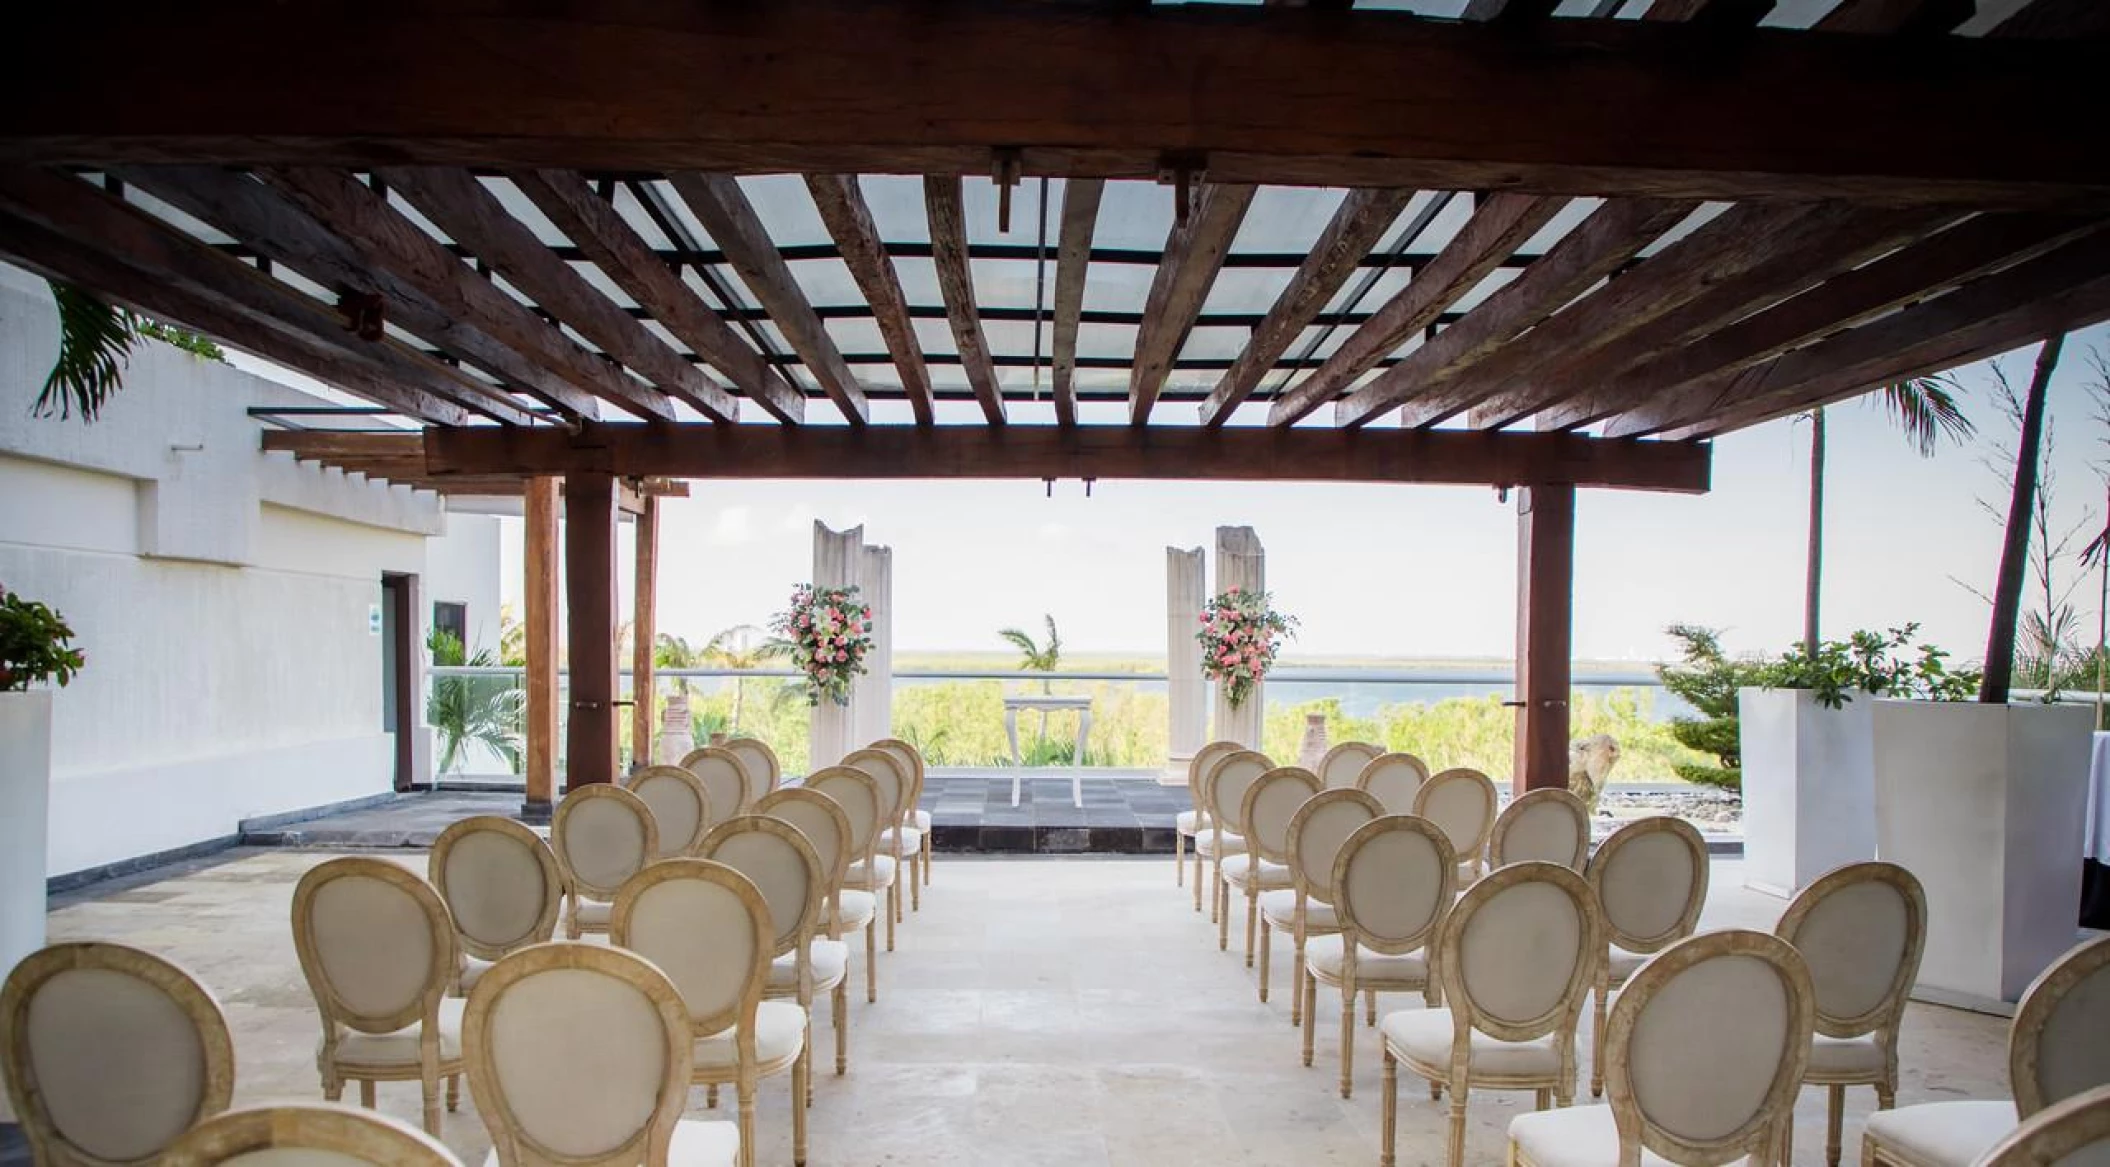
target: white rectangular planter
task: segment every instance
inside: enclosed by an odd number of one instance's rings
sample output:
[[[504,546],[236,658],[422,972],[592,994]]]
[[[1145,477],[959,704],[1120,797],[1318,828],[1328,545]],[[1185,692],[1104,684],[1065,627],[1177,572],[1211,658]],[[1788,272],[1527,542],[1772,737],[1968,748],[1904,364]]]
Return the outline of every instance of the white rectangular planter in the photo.
[[[1915,998],[2005,1014],[2036,975],[2075,943],[2093,710],[2082,706],[1878,701],[1873,716],[1878,855],[1912,870],[1925,887],[1929,910],[1928,937]]]
[[[1877,848],[1871,699],[1863,693],[1837,710],[1823,707],[1810,691],[1746,688],[1739,692],[1745,873],[1747,887],[1786,898],[1837,866],[1875,858]]]
[[[0,977],[24,956],[43,946],[46,936],[46,868],[50,774],[50,735],[52,695],[47,689],[24,692],[0,692]]]

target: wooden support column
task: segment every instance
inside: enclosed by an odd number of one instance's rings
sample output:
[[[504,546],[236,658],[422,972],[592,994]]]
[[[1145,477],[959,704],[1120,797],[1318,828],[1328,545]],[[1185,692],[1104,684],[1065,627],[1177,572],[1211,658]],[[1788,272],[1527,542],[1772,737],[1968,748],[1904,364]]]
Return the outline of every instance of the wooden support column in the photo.
[[[618,694],[615,545],[616,499],[615,478],[603,472],[568,475],[564,482],[567,634],[570,694],[567,734],[567,791],[592,783],[612,782],[616,777],[616,702]]]
[[[1575,486],[1560,484],[1521,488],[1518,493],[1518,609],[1514,791],[1519,794],[1531,789],[1566,786],[1570,711],[1572,596]]]
[[[635,522],[635,593],[633,623],[631,769],[653,763],[655,681],[653,651],[656,638],[656,578],[658,497],[648,494],[643,497]]]
[[[558,618],[557,591],[557,527],[559,478],[539,476],[528,479],[525,490],[524,589],[523,600],[526,661],[526,716],[525,797],[520,817],[530,823],[548,822],[552,812],[558,719],[557,648]]]

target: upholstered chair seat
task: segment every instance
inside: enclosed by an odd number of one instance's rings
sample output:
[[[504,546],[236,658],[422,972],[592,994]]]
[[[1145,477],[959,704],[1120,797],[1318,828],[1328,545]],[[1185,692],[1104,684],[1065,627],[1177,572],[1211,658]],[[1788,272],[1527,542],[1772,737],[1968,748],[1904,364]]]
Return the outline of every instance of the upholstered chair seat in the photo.
[[[812,943],[810,964],[812,987],[816,993],[831,991],[846,979],[849,954],[848,944],[838,940],[816,939]],[[773,960],[765,990],[768,995],[788,994],[799,986],[796,953],[788,953]]]
[[[464,996],[471,990],[476,982],[495,962],[481,959],[464,953],[461,959],[461,965],[458,977],[458,987]]]
[[[1593,1105],[1519,1114],[1511,1123],[1509,1134],[1521,1160],[1535,1167],[1600,1167],[1621,1162],[1619,1137],[1610,1105]],[[1640,1151],[1639,1167],[1674,1167],[1674,1162],[1644,1148]],[[1729,1161],[1728,1167],[1758,1167],[1749,1155]]]
[[[1227,856],[1243,853],[1246,843],[1242,836],[1212,827],[1204,827],[1195,834],[1195,852],[1206,859],[1220,855]]]
[[[1646,963],[1652,954],[1631,952],[1615,944],[1609,948],[1608,964],[1612,985],[1616,987],[1625,983],[1642,965]]]
[[[572,919],[574,930],[580,933],[607,933],[611,914],[611,903],[595,900],[581,899],[576,901]]]
[[[1211,921],[1217,925],[1219,951],[1229,950],[1230,886],[1226,876],[1226,865],[1232,858],[1245,854],[1252,846],[1242,815],[1247,794],[1263,775],[1274,769],[1272,761],[1258,751],[1239,749],[1218,758],[1212,775],[1205,783],[1205,805],[1211,825],[1196,837],[1197,852],[1210,860]],[[1254,912],[1248,915],[1248,954],[1252,951]],[[1290,887],[1286,880],[1268,887]],[[1250,861],[1242,859],[1232,867],[1242,867]]]
[[[2017,1111],[2012,1100],[1972,1100],[1920,1104],[1900,1110],[1882,1110],[1872,1113],[1865,1122],[1864,1137],[1875,1140],[1883,1147],[1882,1161],[1918,1167],[1961,1167],[1974,1163],[2017,1126]]]
[[[1426,1077],[1445,1078],[1449,1075],[1456,1025],[1449,1009],[1437,1008],[1385,1014],[1379,1026],[1385,1040],[1411,1068]],[[1477,1030],[1469,1030],[1469,1056],[1474,1073],[1496,1078],[1511,1077],[1554,1078],[1562,1071],[1562,1061],[1551,1034],[1524,1041],[1506,1041]]]
[[[867,891],[883,891],[895,886],[898,872],[896,862],[892,856],[881,854],[873,856],[868,860],[861,859],[851,864],[847,870],[845,877],[846,886]],[[884,838],[885,832],[880,834]]]
[[[1293,885],[1288,865],[1262,859],[1258,865],[1257,886],[1260,891],[1289,889]],[[1250,873],[1254,866],[1251,856],[1241,853],[1224,858],[1223,878],[1239,890],[1246,890],[1255,882]]]
[[[1817,1033],[1814,1038],[1809,1063],[1810,1076],[1880,1075],[1885,1067],[1886,1053],[1874,1035],[1862,1035],[1850,1038],[1836,1038]]]
[[[871,892],[846,888],[841,893],[836,909],[836,920],[840,928],[847,931],[863,928],[875,922],[877,918],[877,899]]]
[[[349,1030],[337,1039],[335,1049],[337,1064],[349,1068],[382,1068],[415,1065],[419,1057],[421,1024],[413,1024],[390,1032],[374,1034]],[[437,1023],[441,1061],[458,1061],[462,1052],[462,1022],[465,999],[454,997],[439,1001]],[[316,1043],[319,1058],[328,1044],[326,1038]]]
[[[1294,889],[1278,889],[1263,892],[1259,898],[1263,921],[1274,928],[1287,932],[1295,927],[1297,894]],[[1305,925],[1315,939],[1321,933],[1338,929],[1338,918],[1331,904],[1307,900],[1305,914]]]
[[[755,1057],[763,1075],[768,1075],[771,1066],[788,1065],[802,1050],[807,1020],[807,1010],[792,1002],[763,1000],[758,1006],[755,1023]],[[732,1071],[738,1066],[737,1029],[728,1029],[698,1038],[693,1053],[693,1065],[699,1071],[710,1068]]]
[[[1424,952],[1414,952],[1396,955],[1361,949],[1357,953],[1356,974],[1359,985],[1367,991],[1421,991],[1427,984],[1428,966]],[[1309,969],[1320,977],[1324,983],[1338,985],[1344,962],[1344,938],[1338,934],[1312,937],[1307,943],[1306,958]]]

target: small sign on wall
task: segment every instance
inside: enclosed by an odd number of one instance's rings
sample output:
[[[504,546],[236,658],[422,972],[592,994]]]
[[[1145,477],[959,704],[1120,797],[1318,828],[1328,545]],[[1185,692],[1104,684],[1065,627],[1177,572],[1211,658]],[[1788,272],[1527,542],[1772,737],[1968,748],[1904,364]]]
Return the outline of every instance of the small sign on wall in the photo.
[[[367,620],[368,631],[370,636],[379,637],[383,630],[383,611],[380,603],[370,604]]]

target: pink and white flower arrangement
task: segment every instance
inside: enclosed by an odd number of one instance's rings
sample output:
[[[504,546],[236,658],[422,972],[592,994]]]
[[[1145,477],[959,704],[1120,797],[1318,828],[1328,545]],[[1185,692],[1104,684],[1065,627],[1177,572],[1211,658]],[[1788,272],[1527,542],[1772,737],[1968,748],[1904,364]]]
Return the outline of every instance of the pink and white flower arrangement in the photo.
[[[1212,598],[1202,612],[1196,637],[1201,646],[1204,677],[1218,684],[1233,709],[1241,706],[1272,667],[1281,644],[1293,636],[1298,621],[1271,608],[1269,593],[1247,592],[1234,587]]]
[[[772,617],[770,628],[791,645],[791,660],[806,678],[808,703],[817,706],[824,695],[838,705],[848,705],[853,678],[866,673],[865,658],[872,645],[872,617],[870,608],[859,600],[859,587],[819,588],[809,583],[795,587],[788,609]]]

